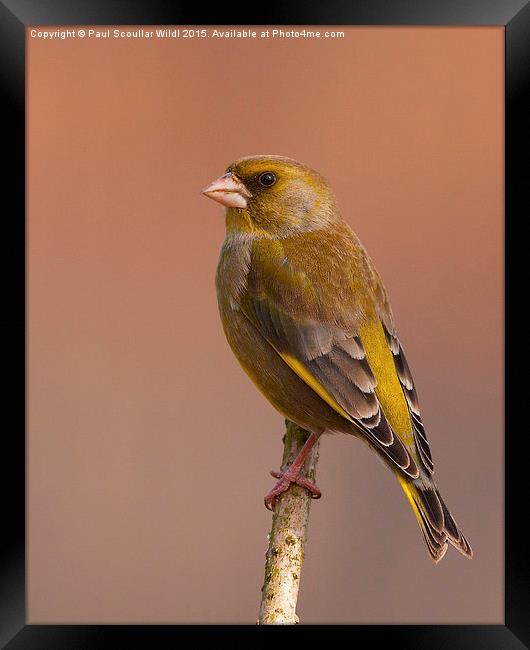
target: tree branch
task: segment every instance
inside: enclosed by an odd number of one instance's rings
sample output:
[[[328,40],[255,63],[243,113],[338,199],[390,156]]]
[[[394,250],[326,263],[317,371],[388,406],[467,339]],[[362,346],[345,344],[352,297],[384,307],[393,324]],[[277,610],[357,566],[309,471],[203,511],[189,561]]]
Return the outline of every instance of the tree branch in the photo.
[[[258,624],[293,624],[299,622],[296,610],[302,564],[304,560],[304,551],[307,533],[311,496],[307,490],[292,483],[288,490],[278,497],[274,510],[271,533],[269,535],[269,545],[266,555],[265,575]],[[284,449],[281,471],[285,471],[297,456],[310,434],[305,430],[286,419],[286,433],[283,439]],[[314,483],[319,450],[318,440],[308,454],[302,470],[303,475]]]

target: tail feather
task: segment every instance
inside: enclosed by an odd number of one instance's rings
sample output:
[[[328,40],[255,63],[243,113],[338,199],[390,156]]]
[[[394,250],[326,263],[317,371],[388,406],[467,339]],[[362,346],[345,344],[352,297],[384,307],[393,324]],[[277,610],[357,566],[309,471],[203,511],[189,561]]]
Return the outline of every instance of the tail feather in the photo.
[[[456,523],[454,519],[448,510],[442,498],[438,492],[438,496],[440,500],[444,514],[445,524],[445,530],[448,536],[448,541],[458,550],[464,555],[470,559],[473,557],[473,551],[468,541]]]
[[[470,545],[451,515],[431,478],[422,478],[411,480],[398,475],[398,479],[412,507],[425,539],[429,552],[435,563],[439,562],[445,554],[449,543],[465,556],[471,558],[473,553]]]

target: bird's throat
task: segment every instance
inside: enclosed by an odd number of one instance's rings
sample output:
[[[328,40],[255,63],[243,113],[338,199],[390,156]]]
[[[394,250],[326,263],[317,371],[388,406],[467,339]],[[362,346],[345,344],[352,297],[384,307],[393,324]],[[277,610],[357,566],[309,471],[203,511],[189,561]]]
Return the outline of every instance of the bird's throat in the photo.
[[[247,209],[231,208],[226,208],[226,235],[241,235],[251,237],[266,237],[270,238],[271,234],[256,225],[253,221],[248,210]]]

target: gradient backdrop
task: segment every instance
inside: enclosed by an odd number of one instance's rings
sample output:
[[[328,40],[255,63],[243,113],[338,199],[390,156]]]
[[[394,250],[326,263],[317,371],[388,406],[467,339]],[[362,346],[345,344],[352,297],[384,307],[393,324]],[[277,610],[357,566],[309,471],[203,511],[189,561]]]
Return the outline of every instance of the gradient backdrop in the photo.
[[[280,153],[306,162],[329,178],[345,216],[368,249],[384,279],[417,386],[442,494],[474,547],[475,558],[469,562],[450,549],[438,567],[431,562],[412,512],[393,475],[357,440],[336,436],[323,439],[317,478],[325,496],[313,505],[298,611],[303,623],[498,623],[503,621],[502,247],[503,230],[503,28],[350,28],[341,40],[28,40],[28,615],[29,623],[256,622],[270,519],[261,499],[274,483],[268,473],[281,459],[283,421],[239,368],[223,336],[217,313],[213,276],[224,232],[223,209],[199,193],[239,155]]]

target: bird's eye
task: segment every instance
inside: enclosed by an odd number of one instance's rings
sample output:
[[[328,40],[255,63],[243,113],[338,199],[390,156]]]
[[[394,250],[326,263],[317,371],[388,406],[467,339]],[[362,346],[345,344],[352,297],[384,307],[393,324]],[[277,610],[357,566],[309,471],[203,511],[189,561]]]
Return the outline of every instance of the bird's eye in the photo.
[[[275,175],[271,172],[265,172],[260,175],[258,181],[259,179],[260,184],[265,187],[269,187],[273,185],[276,181],[277,180]]]

